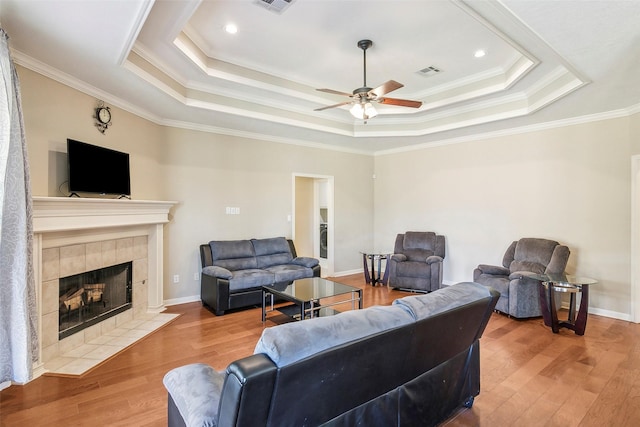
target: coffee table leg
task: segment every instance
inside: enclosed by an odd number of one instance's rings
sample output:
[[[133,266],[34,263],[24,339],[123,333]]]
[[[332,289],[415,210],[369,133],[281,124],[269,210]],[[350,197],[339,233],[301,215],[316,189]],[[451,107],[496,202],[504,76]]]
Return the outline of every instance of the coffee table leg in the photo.
[[[266,293],[263,289],[262,294],[262,322],[265,322],[266,318]]]

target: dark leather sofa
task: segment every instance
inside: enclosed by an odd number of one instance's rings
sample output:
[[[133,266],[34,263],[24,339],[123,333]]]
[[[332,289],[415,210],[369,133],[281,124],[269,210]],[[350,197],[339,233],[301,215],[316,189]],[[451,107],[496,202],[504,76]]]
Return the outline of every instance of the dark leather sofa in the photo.
[[[499,297],[499,292],[468,281],[432,292],[398,299],[390,306],[378,306],[266,328],[252,355],[231,363],[225,372],[216,372],[206,364],[192,364],[176,368],[167,373],[163,381],[168,391],[168,426],[175,426],[295,426],[432,426],[443,422],[462,406],[470,407],[480,390],[479,341]]]
[[[201,276],[201,302],[217,315],[223,315],[227,310],[260,305],[262,296],[261,286],[312,277],[320,277],[321,270],[318,259],[306,257],[298,257],[292,240],[279,237],[262,239],[215,241],[200,245],[200,252],[202,269]]]

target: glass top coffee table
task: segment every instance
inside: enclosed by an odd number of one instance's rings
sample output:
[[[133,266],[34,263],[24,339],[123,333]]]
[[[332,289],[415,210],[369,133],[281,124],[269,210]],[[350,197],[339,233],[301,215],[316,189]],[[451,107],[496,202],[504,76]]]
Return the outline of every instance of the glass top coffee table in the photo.
[[[589,286],[597,284],[597,280],[586,277],[580,277],[564,274],[527,274],[527,277],[540,281],[540,305],[545,325],[550,327],[554,333],[558,333],[560,328],[564,327],[574,331],[578,335],[584,335],[588,314]],[[570,296],[568,316],[566,321],[558,320],[555,293],[569,293]],[[576,294],[580,294],[580,305],[576,313]]]
[[[262,322],[266,320],[266,313],[276,310],[296,320],[332,315],[339,312],[330,307],[350,302],[352,308],[362,309],[362,289],[334,282],[322,278],[312,277],[289,282],[277,283],[272,285],[262,286],[263,297],[262,302]],[[275,298],[291,302],[291,304],[274,308]]]

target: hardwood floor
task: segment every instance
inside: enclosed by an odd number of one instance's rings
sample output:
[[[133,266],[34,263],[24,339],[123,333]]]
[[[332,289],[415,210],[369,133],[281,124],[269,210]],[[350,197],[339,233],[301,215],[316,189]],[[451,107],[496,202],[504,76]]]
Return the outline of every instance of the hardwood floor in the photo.
[[[444,424],[449,426],[640,426],[640,325],[602,317],[590,315],[585,335],[581,337],[566,329],[555,335],[538,319],[519,321],[494,313],[481,340],[481,391],[472,409],[461,410]],[[234,360],[251,354],[263,329],[283,319],[272,314],[263,325],[259,307],[216,317],[197,302],[170,307],[167,312],[182,314],[176,320],[79,378],[41,377],[23,386],[12,386],[0,392],[0,426],[166,426],[166,392],[162,384],[163,375],[172,368],[189,363],[204,362],[221,371]],[[378,304],[388,304],[407,293],[380,287],[365,286],[360,274],[335,279],[340,282],[364,288],[364,307]]]

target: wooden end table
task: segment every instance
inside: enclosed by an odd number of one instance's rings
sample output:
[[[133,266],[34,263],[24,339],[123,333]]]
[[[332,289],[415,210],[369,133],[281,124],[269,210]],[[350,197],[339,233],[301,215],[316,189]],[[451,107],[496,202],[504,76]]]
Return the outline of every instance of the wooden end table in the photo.
[[[541,282],[539,288],[541,309],[545,325],[551,327],[553,333],[558,333],[560,328],[566,328],[572,330],[578,335],[584,335],[588,314],[589,287],[598,283],[597,280],[586,277],[579,277],[563,274],[553,274],[543,275],[530,275],[528,276]],[[567,320],[559,320],[558,317],[556,303],[555,299],[556,293],[570,293],[569,311]],[[577,294],[581,294],[580,305],[576,313],[576,300]]]
[[[378,283],[385,285],[387,284],[389,272],[388,268],[388,261],[392,255],[392,253],[386,252],[364,252],[360,252],[363,256],[363,261],[365,282],[374,286]],[[381,277],[382,260],[385,260],[387,264],[384,275]],[[376,263],[377,265],[377,272],[376,269]]]

